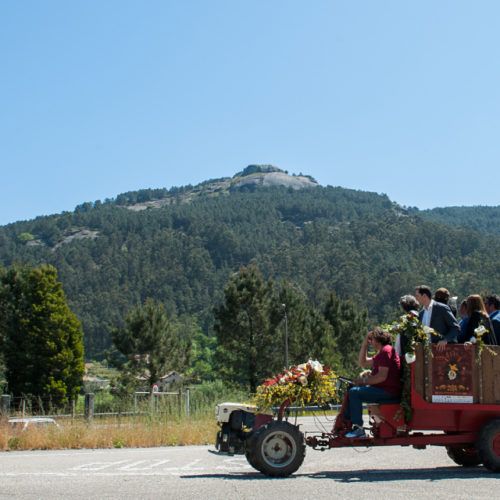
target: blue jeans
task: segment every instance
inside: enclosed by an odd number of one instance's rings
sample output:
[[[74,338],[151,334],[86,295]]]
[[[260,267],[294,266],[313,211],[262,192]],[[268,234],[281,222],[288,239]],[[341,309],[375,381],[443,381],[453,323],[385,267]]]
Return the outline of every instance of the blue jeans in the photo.
[[[354,386],[349,391],[349,403],[347,411],[345,413],[345,418],[351,421],[353,425],[363,426],[362,411],[362,402],[371,403],[382,403],[397,402],[399,401],[399,397],[389,393],[382,389],[370,386]]]

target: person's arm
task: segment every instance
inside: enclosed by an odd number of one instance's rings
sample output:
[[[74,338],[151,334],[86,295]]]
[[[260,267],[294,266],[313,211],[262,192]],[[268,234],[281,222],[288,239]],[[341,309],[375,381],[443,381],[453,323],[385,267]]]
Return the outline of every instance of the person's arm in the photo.
[[[450,309],[447,307],[444,311],[445,317],[445,321],[447,328],[447,333],[444,337],[445,341],[455,343],[458,337],[460,334],[460,328],[459,324],[457,320]]]
[[[361,378],[361,382],[365,385],[371,385],[383,383],[387,378],[389,372],[389,368],[384,366],[380,366],[377,373],[374,375],[369,375],[362,377]]]
[[[371,333],[368,333],[364,339],[360,348],[359,354],[358,357],[358,361],[359,365],[363,368],[372,368],[373,364],[373,360],[372,358],[368,356],[368,341],[370,337]]]
[[[443,336],[443,339],[437,342],[437,347],[438,351],[443,351],[448,343],[456,343],[458,337],[460,333],[460,327],[457,320],[448,306],[444,306],[441,310],[440,314],[442,314],[443,318],[447,331],[446,335]]]

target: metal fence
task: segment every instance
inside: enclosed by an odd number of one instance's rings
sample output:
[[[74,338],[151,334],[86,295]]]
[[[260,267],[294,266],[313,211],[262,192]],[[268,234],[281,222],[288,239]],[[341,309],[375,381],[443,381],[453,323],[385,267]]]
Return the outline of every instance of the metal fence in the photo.
[[[7,395],[1,395],[0,404],[0,415],[11,417],[32,417],[39,416],[65,418],[82,418],[91,419],[97,417],[114,416],[160,414],[179,417],[191,415],[193,410],[192,399],[190,387],[173,392],[136,392],[131,395],[118,397],[105,393],[88,393],[79,396],[77,400],[65,405],[57,405],[49,398],[34,397],[30,396],[14,397]],[[194,397],[194,412],[199,413],[198,398]]]

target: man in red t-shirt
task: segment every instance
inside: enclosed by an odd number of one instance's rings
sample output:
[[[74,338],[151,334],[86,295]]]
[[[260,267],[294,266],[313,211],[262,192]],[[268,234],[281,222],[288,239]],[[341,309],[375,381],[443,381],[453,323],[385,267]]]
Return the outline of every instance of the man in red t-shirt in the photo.
[[[390,402],[398,402],[401,393],[400,364],[400,358],[391,344],[391,335],[380,328],[376,328],[367,334],[360,349],[358,361],[362,368],[371,368],[371,373],[363,376],[355,381],[356,385],[349,390],[349,406],[345,414],[345,418],[351,420],[353,427],[352,431],[345,435],[349,438],[360,438],[367,437],[363,428],[362,411],[363,402],[375,403]],[[369,343],[378,352],[372,357],[368,357],[368,347]]]

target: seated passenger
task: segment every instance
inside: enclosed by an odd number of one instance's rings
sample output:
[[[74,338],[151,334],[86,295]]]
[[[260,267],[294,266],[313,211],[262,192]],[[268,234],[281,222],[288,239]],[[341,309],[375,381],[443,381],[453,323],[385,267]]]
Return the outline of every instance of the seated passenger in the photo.
[[[482,325],[488,330],[482,339],[485,344],[490,345],[497,345],[497,340],[494,331],[494,327],[493,327],[483,301],[480,295],[469,295],[467,298],[467,312],[468,320],[465,335],[465,342],[475,342],[473,340],[476,336],[475,329]]]
[[[373,331],[369,332],[363,341],[360,349],[358,361],[361,367],[371,368],[371,372],[362,376],[355,381],[356,385],[349,390],[349,404],[344,417],[352,422],[353,428],[345,437],[352,438],[360,438],[367,437],[363,428],[362,411],[363,402],[371,403],[398,402],[401,391],[400,366],[400,358],[390,343],[392,338],[389,333],[377,327]],[[372,357],[368,357],[368,348],[369,344],[378,352]]]

